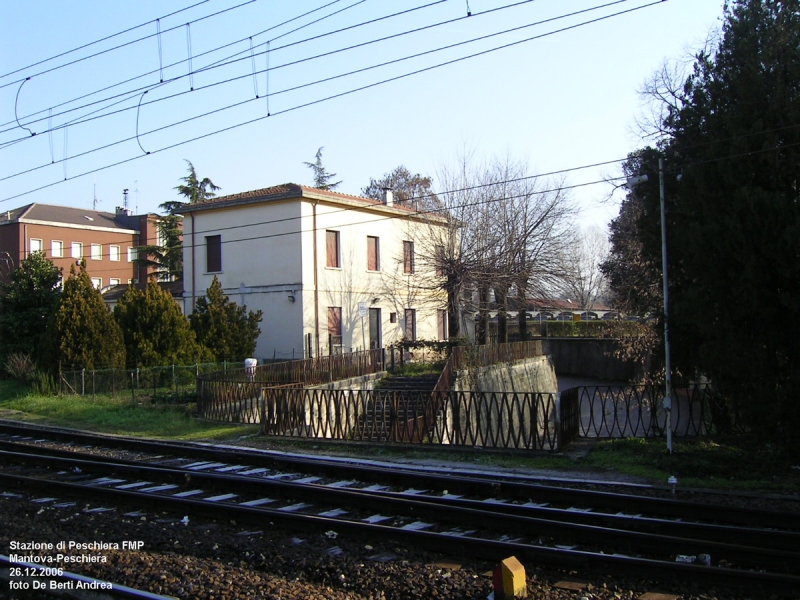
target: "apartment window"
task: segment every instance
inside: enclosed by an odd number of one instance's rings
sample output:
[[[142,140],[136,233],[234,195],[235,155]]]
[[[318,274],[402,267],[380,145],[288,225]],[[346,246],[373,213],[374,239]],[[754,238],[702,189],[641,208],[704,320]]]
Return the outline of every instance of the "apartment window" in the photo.
[[[367,236],[367,269],[371,271],[380,271],[380,258],[379,237]]]
[[[448,339],[449,330],[448,325],[448,315],[446,310],[441,309],[437,311],[438,340],[443,341]]]
[[[328,307],[328,326],[329,348],[329,354],[341,353],[342,343],[342,307]]]
[[[83,244],[79,242],[71,242],[71,257],[74,258],[79,259],[83,258]]]
[[[206,236],[206,273],[222,272],[221,261],[221,235],[216,235],[214,236]]]
[[[92,286],[99,290],[102,286],[102,278],[91,278]]]
[[[341,266],[340,259],[340,231],[332,231],[328,230],[326,233],[326,255],[327,259],[326,266],[329,267],[338,268]]]
[[[416,309],[405,309],[405,335],[406,339],[412,341],[416,340]]]
[[[39,252],[43,252],[43,243],[41,239],[32,238],[29,240],[30,246],[30,253]]]
[[[120,246],[111,245],[109,248],[109,260],[114,261],[120,261]]]
[[[138,257],[138,253],[136,248],[134,247],[128,247],[127,250],[127,258],[128,262],[132,262],[136,260]]]
[[[63,257],[63,252],[64,248],[63,241],[53,240],[51,243],[51,256],[54,258]]]
[[[91,244],[91,260],[102,260],[102,244]]]
[[[404,274],[414,274],[414,243],[411,241],[403,241],[403,256]]]
[[[111,286],[115,286],[120,285],[121,281],[119,278],[111,278],[109,282],[110,287]]]
[[[435,276],[441,277],[445,275],[445,248],[441,245],[437,245],[435,248]]]

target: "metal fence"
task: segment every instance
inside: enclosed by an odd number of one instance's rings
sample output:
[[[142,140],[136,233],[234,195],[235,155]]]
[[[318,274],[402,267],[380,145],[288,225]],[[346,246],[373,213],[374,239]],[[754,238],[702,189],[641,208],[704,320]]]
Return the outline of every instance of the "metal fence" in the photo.
[[[261,400],[260,419],[264,433],[275,436],[371,442],[428,444],[510,449],[552,450],[558,447],[558,439],[555,394],[456,392],[440,394],[418,391],[340,390],[287,388],[264,388]]]
[[[666,413],[663,408],[664,385],[648,385],[636,386],[626,385],[622,386],[590,386],[573,388],[561,393],[562,413],[570,415],[570,424],[566,436],[594,438],[656,437],[666,435]],[[727,410],[725,401],[707,384],[672,386],[671,428],[675,436],[696,436],[728,431],[743,431],[743,426]]]
[[[131,369],[85,369],[60,372],[58,379],[58,394],[63,395],[75,395],[86,396],[109,395],[113,397],[130,397],[133,401],[154,400],[172,402],[187,400],[195,395],[197,377],[205,373],[224,372],[233,364],[238,367],[241,363],[203,363],[191,365],[172,365],[168,366]]]

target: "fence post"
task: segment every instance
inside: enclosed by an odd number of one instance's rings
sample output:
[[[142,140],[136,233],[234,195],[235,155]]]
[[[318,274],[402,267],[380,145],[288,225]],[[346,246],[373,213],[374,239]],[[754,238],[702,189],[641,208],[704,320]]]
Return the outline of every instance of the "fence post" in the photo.
[[[134,376],[134,372],[135,371],[131,370],[131,385],[132,401],[135,405],[135,395],[134,388],[135,390]]]
[[[563,451],[562,443],[563,439],[562,430],[561,405],[561,392],[557,392],[555,395],[554,422],[556,447],[558,450]]]
[[[81,368],[81,396],[85,396],[85,368]]]
[[[93,400],[96,399],[96,389],[95,380],[96,370],[92,369],[92,396]]]

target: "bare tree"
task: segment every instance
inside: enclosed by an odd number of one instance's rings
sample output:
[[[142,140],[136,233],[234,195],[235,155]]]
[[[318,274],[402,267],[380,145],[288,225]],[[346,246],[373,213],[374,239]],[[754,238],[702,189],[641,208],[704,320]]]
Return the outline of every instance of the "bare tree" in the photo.
[[[607,291],[607,278],[600,269],[600,265],[608,258],[609,250],[608,236],[598,226],[591,226],[578,233],[574,243],[566,249],[566,253],[562,259],[563,267],[563,273],[555,288],[559,294],[577,303],[581,309],[587,311],[592,309],[599,298],[605,295]]]
[[[525,310],[528,293],[549,287],[561,274],[564,248],[569,241],[569,222],[575,211],[571,202],[557,184],[545,182],[532,176],[526,164],[507,158],[476,166],[469,158],[462,158],[455,169],[443,169],[438,178],[443,192],[437,193],[444,209],[435,213],[437,219],[445,219],[447,226],[428,227],[421,248],[422,260],[427,260],[437,275],[425,285],[446,291],[450,338],[459,336],[469,317],[477,311],[478,317],[476,337],[479,344],[487,341],[489,312],[493,307],[498,313],[498,342],[507,341],[509,296],[516,296],[520,311],[520,328],[525,331]]]

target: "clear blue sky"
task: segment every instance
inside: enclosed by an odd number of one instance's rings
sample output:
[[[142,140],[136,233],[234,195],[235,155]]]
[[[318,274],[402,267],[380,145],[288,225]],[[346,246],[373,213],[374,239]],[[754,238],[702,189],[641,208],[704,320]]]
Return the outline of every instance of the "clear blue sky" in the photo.
[[[0,211],[35,202],[92,207],[94,179],[100,210],[112,211],[122,200],[122,189],[129,188],[131,209],[156,212],[159,203],[176,197],[173,188],[186,171],[184,159],[192,160],[200,177],[210,177],[226,195],[291,181],[310,185],[311,173],[304,165],[324,145],[324,165],[344,181],[338,191],[357,194],[369,182],[401,164],[416,172],[434,176],[466,150],[480,160],[506,155],[527,162],[535,174],[621,158],[643,144],[634,125],[642,106],[638,90],[665,59],[678,58],[701,46],[722,15],[722,0],[667,0],[648,7],[648,0],[630,0],[472,43],[295,90],[289,88],[489,34],[600,6],[600,0],[537,0],[481,16],[484,11],[513,4],[515,0],[338,0],[258,0],[202,21],[197,19],[241,4],[243,0],[211,0],[159,21],[162,34],[48,73],[42,71],[158,31],[155,23],[34,67],[28,65],[195,4],[200,0],[0,0],[0,75],[0,82],[0,179],[41,166],[32,172],[0,181]],[[636,7],[644,8],[305,107],[301,105],[433,65]],[[575,189],[573,196],[583,209],[581,223],[606,224],[618,207],[597,202],[610,191],[604,184]],[[473,16],[443,26],[292,65],[281,65],[416,28],[466,16],[468,5]],[[245,60],[156,87],[160,80],[188,74],[188,57],[187,26],[189,21],[192,67],[195,71],[236,53]],[[264,73],[256,75],[260,98],[255,100],[249,37],[253,37],[255,70],[266,69],[265,42],[270,41],[269,118]],[[620,171],[614,165],[567,174],[569,185],[593,181]],[[282,48],[310,37],[428,4],[425,8],[359,28]],[[128,111],[47,133],[48,126],[124,108]],[[154,133],[147,132],[205,112],[253,99],[248,103]],[[250,120],[251,124],[162,151],[166,147]],[[59,107],[63,103],[151,71],[149,75]],[[140,158],[78,178],[79,174],[136,157]],[[60,116],[62,110],[105,99],[100,102]],[[126,139],[122,143],[79,157],[75,155]],[[196,91],[151,104],[170,95],[188,91],[192,84]],[[280,23],[330,4],[285,26]],[[243,78],[205,89],[200,88],[233,77]],[[15,196],[63,180],[69,180],[19,197]],[[240,39],[234,46],[199,56]],[[38,136],[16,126],[18,120]]]

